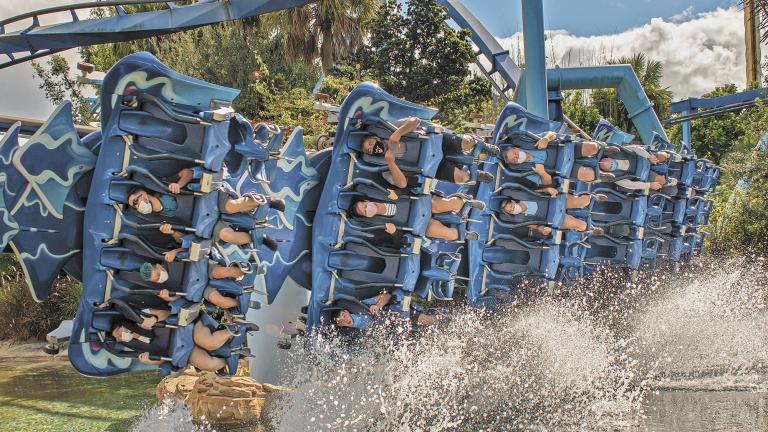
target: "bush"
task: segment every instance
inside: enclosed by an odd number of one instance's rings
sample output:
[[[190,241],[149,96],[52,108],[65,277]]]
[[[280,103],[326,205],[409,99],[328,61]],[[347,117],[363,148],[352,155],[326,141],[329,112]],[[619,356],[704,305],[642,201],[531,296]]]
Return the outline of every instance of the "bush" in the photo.
[[[43,340],[46,334],[57,327],[62,320],[72,319],[76,311],[82,291],[82,284],[68,276],[61,277],[56,282],[45,302],[41,303],[35,302],[30,293],[19,265],[14,256],[10,255],[3,255],[0,259],[0,340],[25,341],[32,339]]]

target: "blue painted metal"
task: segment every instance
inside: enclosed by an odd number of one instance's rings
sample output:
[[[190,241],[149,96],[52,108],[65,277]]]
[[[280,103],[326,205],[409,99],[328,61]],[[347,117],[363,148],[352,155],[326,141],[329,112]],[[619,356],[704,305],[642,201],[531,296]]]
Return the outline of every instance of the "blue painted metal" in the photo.
[[[761,99],[767,96],[766,89],[753,89],[738,93],[712,98],[691,98],[676,102],[671,105],[671,112],[674,114],[681,114],[687,112],[691,113],[699,109],[713,109],[746,102],[751,102],[757,99]]]
[[[413,232],[404,235],[408,242],[399,252],[383,252],[372,248],[368,234],[358,229],[352,215],[347,215],[352,194],[359,194],[358,187],[371,188],[364,197],[387,185],[375,187],[381,176],[380,172],[383,168],[373,165],[360,154],[361,140],[370,133],[357,129],[370,122],[391,122],[412,116],[429,121],[437,111],[397,99],[371,83],[364,83],[357,86],[347,97],[341,107],[330,167],[315,215],[313,230],[312,269],[312,292],[308,312],[307,324],[312,327],[331,324],[329,315],[338,299],[374,297],[383,287],[394,291],[399,301],[409,303],[419,277],[419,237],[424,235],[429,213],[429,188],[409,205],[407,224]],[[428,185],[435,174],[442,155],[440,148],[440,135],[436,134],[422,144],[417,163],[420,179]],[[407,317],[411,310],[406,307],[401,313]]]
[[[447,8],[449,16],[462,28],[470,31],[470,36],[472,40],[491,65],[491,70],[486,72],[490,75],[497,73],[502,78],[505,83],[505,87],[500,89],[502,94],[507,91],[516,89],[522,73],[522,71],[509,54],[508,50],[504,49],[498,42],[496,38],[488,32],[479,20],[458,0],[437,0],[437,3]]]
[[[161,287],[180,295],[168,304],[171,314],[157,330],[168,337],[160,359],[164,373],[186,366],[194,344],[191,333],[196,322],[215,330],[219,323],[200,311],[206,286],[238,301],[229,311],[237,318],[274,300],[295,263],[308,255],[310,200],[305,200],[317,182],[317,173],[308,163],[300,128],[283,147],[283,130],[258,124],[255,131],[249,122],[225,108],[240,92],[186,77],[169,69],[145,52],[123,58],[106,75],[102,95],[102,130],[80,140],[72,124],[70,104],[66,104],[22,146],[17,145],[19,126],[11,128],[0,145],[0,159],[7,165],[0,170],[5,193],[0,194],[1,238],[16,251],[36,300],[42,300],[62,267],[83,281],[83,293],[74,322],[68,358],[77,370],[89,376],[104,376],[146,368],[136,358],[137,354],[111,337],[117,320],[132,319],[120,302],[134,294],[154,298]],[[173,198],[178,207],[174,214],[139,214],[126,201],[129,192],[138,186],[155,194],[168,194],[167,180],[184,168],[192,168],[196,178]],[[285,212],[263,205],[250,213],[226,214],[221,200],[232,196],[215,186],[225,182],[240,194],[261,193],[285,200]],[[174,229],[184,234],[178,259],[166,264],[170,278],[160,285],[139,279],[137,271],[143,262],[163,262],[163,252],[180,246],[157,229],[162,223],[173,223]],[[251,264],[252,271],[239,280],[208,278],[209,259]],[[225,359],[227,373],[235,373],[245,332],[208,354]],[[250,234],[252,243],[239,246],[223,242],[217,232],[220,223]],[[265,233],[279,242],[275,252],[263,248]],[[224,175],[225,162],[236,177]]]
[[[543,17],[543,7],[542,0],[522,0],[525,60],[525,90],[527,97],[524,104],[530,112],[543,118],[548,118],[548,94],[545,47],[545,39]]]
[[[122,1],[90,2],[45,9],[0,21],[0,54],[4,54],[9,58],[0,64],[2,68],[72,48],[91,45],[126,41],[173,33],[211,24],[251,17],[283,9],[297,7],[310,3],[311,0],[239,0],[217,1],[203,0],[184,6],[175,6],[165,10],[128,14],[118,9],[118,14],[110,17],[81,19],[77,17],[76,11],[122,4],[141,4],[166,3],[158,1]],[[71,21],[42,26],[38,17],[67,11],[71,12]],[[8,25],[20,21],[25,21],[31,18],[32,22],[26,29],[10,32],[6,31]]]
[[[630,65],[612,65],[610,66],[602,66],[548,69],[547,74],[547,84],[550,90],[594,89],[601,88],[615,88],[624,104],[643,142],[649,145],[652,141],[654,131],[667,140],[667,136],[661,123],[653,110],[652,104],[645,93],[640,82]],[[520,86],[521,91],[518,95],[518,102],[522,104],[527,100],[526,87]]]
[[[635,139],[634,135],[626,133],[613,125],[605,119],[600,119],[600,120],[592,136],[593,139],[611,144],[625,145],[630,143]]]

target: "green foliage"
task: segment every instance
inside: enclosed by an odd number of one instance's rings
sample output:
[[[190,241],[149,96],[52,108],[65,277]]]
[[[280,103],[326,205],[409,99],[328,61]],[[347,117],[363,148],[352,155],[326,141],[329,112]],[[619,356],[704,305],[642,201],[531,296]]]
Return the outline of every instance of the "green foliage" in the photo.
[[[590,134],[594,131],[598,123],[602,116],[598,108],[586,102],[585,94],[579,89],[574,91],[564,91],[563,98],[562,107],[564,114],[585,131]]]
[[[752,129],[755,124],[760,124],[759,120],[755,123],[754,115],[759,113],[759,109],[755,107],[738,112],[723,113],[716,116],[698,119],[691,121],[691,141],[697,156],[709,159],[716,163],[720,163],[724,156],[732,150],[748,147],[755,142],[754,137],[755,133]],[[727,84],[701,96],[705,98],[712,98],[737,93],[739,90],[735,84]],[[675,130],[671,137],[678,141],[682,138],[680,130]]]
[[[41,80],[39,87],[44,93],[47,99],[55,105],[59,105],[66,100],[72,101],[73,118],[76,124],[85,124],[95,120],[94,116],[90,113],[90,103],[83,101],[83,96],[82,85],[74,78],[70,75],[71,71],[67,61],[62,55],[54,54],[47,61],[44,65],[36,62],[31,63],[36,78]]]
[[[287,9],[269,14],[264,17],[263,22],[268,34],[274,34],[281,49],[285,67],[290,68],[299,61],[303,61],[307,68],[311,68],[315,60],[319,58],[324,72],[329,72],[338,60],[357,49],[362,43],[368,28],[375,17],[381,2],[380,0],[320,0],[302,7]]]
[[[662,119],[667,118],[670,113],[671,100],[672,94],[668,87],[662,87],[663,66],[660,62],[650,59],[642,52],[629,57],[623,57],[609,62],[609,64],[629,64],[635,72],[658,117]],[[592,92],[592,106],[596,107],[603,117],[619,128],[630,133],[636,134],[636,130],[623,103],[620,99],[615,89],[597,89]]]
[[[768,206],[764,203],[768,202],[768,155],[753,146],[768,130],[768,105],[758,102],[755,106],[738,114],[730,127],[737,127],[741,134],[734,145],[727,150],[720,162],[722,169],[721,184],[718,188],[718,194],[714,196],[715,205],[710,221],[712,235],[709,239],[709,246],[713,253],[742,254],[749,252],[764,254],[768,245]],[[747,193],[735,186],[741,178],[752,183]],[[735,89],[729,86],[724,90],[720,87],[712,94]]]
[[[49,296],[44,303],[37,303],[32,299],[17,261],[14,256],[8,254],[0,256],[0,340],[26,341],[31,339],[42,340],[46,334],[57,327],[62,320],[73,319],[82,291],[82,285],[68,277],[59,278],[55,283]]]
[[[370,39],[357,55],[349,59],[348,63],[356,65],[352,70],[358,72],[354,78],[358,80],[373,79],[391,94],[414,102],[437,107],[440,111],[436,118],[448,127],[460,128],[469,114],[480,112],[490,104],[490,85],[481,78],[470,75],[469,65],[477,58],[468,39],[469,33],[465,30],[457,31],[446,25],[447,14],[446,9],[435,4],[433,0],[409,0],[404,8],[396,0],[391,0],[386,3],[373,26]]]

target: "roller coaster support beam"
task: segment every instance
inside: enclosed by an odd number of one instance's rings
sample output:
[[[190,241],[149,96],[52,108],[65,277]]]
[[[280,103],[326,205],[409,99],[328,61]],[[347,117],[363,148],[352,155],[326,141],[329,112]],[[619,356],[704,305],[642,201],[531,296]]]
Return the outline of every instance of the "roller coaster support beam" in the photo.
[[[478,19],[458,0],[435,0],[440,5],[446,7],[450,17],[459,27],[469,30],[471,39],[478,48],[480,52],[489,62],[492,68],[488,71],[482,70],[495,85],[497,83],[491,78],[494,73],[498,74],[505,83],[503,87],[499,89],[501,96],[506,98],[505,92],[516,89],[522,73],[520,68],[510,56],[508,51],[501,46],[493,35],[489,33]]]
[[[303,6],[313,0],[199,0],[189,5],[179,6],[167,1],[130,0],[93,1],[39,10],[0,21],[0,53],[8,57],[0,63],[0,69],[68,49],[97,44],[122,42],[173,33],[222,22],[247,18],[284,9]],[[77,12],[102,7],[114,7],[117,15],[100,18],[80,19]],[[130,5],[144,5],[166,3],[169,9],[144,12],[129,13],[121,6]],[[42,26],[39,17],[70,12],[69,19],[62,22]],[[9,32],[7,26],[31,20],[30,25],[20,30]]]
[[[543,0],[522,0],[525,61],[525,89],[527,96],[526,107],[531,113],[544,118],[549,118],[548,103],[547,80],[543,15]]]
[[[644,144],[651,144],[654,132],[658,133],[663,139],[668,140],[666,133],[654,110],[652,104],[645,93],[639,80],[630,65],[612,65],[606,66],[563,68],[556,67],[547,71],[547,85],[549,90],[556,91],[582,89],[615,88],[627,111]],[[520,90],[518,94],[518,103],[525,104],[527,97],[525,83],[521,83]],[[526,75],[524,80],[528,80]]]

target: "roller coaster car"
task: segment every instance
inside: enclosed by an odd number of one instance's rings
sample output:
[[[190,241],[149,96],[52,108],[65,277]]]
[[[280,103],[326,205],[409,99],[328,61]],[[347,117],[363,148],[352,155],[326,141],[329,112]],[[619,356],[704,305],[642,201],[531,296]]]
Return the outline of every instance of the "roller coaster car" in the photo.
[[[421,273],[414,290],[414,294],[419,297],[430,301],[448,301],[453,300],[453,293],[455,285],[456,277],[462,257],[462,254],[440,251],[432,247],[422,248],[421,259]]]
[[[490,197],[489,206],[493,225],[497,233],[506,233],[514,235],[521,239],[528,239],[528,229],[530,225],[542,225],[551,227],[555,229],[561,229],[566,209],[566,194],[560,194],[553,196],[532,190],[521,184],[507,183],[497,189],[498,193],[494,194]],[[516,215],[511,215],[502,211],[501,207],[504,202],[511,199],[515,201],[528,203],[529,209],[535,207],[535,213],[527,215],[523,213]]]
[[[438,166],[444,156],[442,150],[442,134],[440,128],[422,121],[422,125],[418,128],[425,133],[413,132],[403,135],[398,144],[390,144],[390,148],[395,154],[398,166],[405,173],[412,173],[419,174],[425,177],[435,177]],[[364,163],[377,167],[383,167],[387,165],[383,155],[371,155],[362,151],[362,141],[369,136],[376,136],[386,140],[398,128],[393,124],[375,116],[365,116],[361,113],[362,117],[358,117],[349,123],[355,127],[350,129],[344,139],[347,148],[355,151],[358,158]]]
[[[74,367],[86,375],[98,376],[111,375],[143,367],[135,358],[137,353],[127,351],[110,338],[110,326],[116,315],[111,305],[130,295],[156,296],[161,287],[184,297],[171,303],[171,316],[165,322],[179,327],[168,332],[167,360],[175,367],[183,367],[193,346],[191,320],[209,283],[206,251],[210,249],[214,229],[220,220],[218,184],[224,181],[222,173],[224,162],[235,146],[243,143],[247,129],[227,106],[238,95],[237,91],[213,85],[177,74],[146,53],[137,53],[122,59],[106,74],[102,94],[102,140],[85,211],[83,294],[74,323],[68,355]],[[174,212],[139,214],[128,201],[131,192],[138,187],[150,193],[168,194],[168,183],[183,169],[193,169],[194,181],[172,198],[177,207]],[[177,256],[177,261],[165,264],[169,278],[161,284],[149,283],[137,273],[143,262],[159,263],[164,261],[164,252],[177,246],[171,238],[160,233],[158,227],[169,222],[175,230],[193,235],[185,252]],[[242,160],[259,158],[246,153]]]
[[[651,166],[650,161],[646,158],[630,151],[627,147],[615,146],[608,146],[604,151],[604,156],[613,159],[628,162],[629,166],[627,169],[613,171],[614,177],[614,181],[619,181],[625,179],[640,181],[647,181],[649,176]]]
[[[518,104],[510,103],[503,110],[497,122],[494,134],[494,143],[502,150],[499,158],[503,160],[505,152],[510,148],[520,148],[524,150],[537,150],[535,145],[541,136],[549,131],[560,132],[564,130],[564,124],[543,119],[528,112]],[[566,178],[570,177],[574,164],[576,143],[572,136],[559,134],[557,140],[550,143],[545,150],[546,158],[543,164],[549,174]],[[521,173],[528,175],[532,174],[533,164],[527,162],[520,164],[499,163],[499,174],[519,178]]]
[[[633,225],[643,227],[646,216],[648,199],[644,196],[630,191],[624,190],[620,187],[614,184],[601,183],[594,189],[594,193],[604,194],[607,198],[605,201],[597,201],[592,203],[590,215],[594,224],[601,227],[606,228],[618,225]]]

